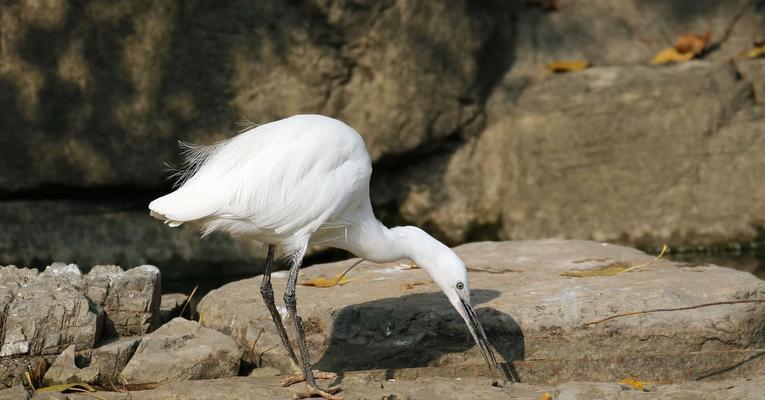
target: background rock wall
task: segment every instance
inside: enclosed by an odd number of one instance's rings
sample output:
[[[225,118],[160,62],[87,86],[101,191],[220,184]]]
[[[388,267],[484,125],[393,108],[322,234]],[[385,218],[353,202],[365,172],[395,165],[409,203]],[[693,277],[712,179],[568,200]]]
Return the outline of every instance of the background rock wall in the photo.
[[[342,119],[362,133],[376,162],[372,197],[383,222],[420,224],[452,244],[479,239],[582,238],[649,246],[745,242],[761,238],[765,221],[765,60],[729,60],[765,36],[765,1],[610,1],[602,0],[481,2],[457,1],[262,1],[256,2],[148,1],[100,2],[28,0],[0,4],[0,263],[46,265],[52,261],[161,265],[166,277],[222,275],[221,265],[230,273],[251,274],[262,247],[217,236],[199,242],[193,228],[170,230],[150,218],[145,208],[150,199],[169,190],[165,163],[178,165],[177,139],[205,144],[234,135],[239,115],[261,123],[299,113],[321,113]],[[673,66],[648,67],[651,57],[682,33],[711,31],[711,45],[700,60]],[[580,73],[548,75],[542,65],[558,59],[587,59],[595,67]],[[557,2],[557,11],[543,7]]]

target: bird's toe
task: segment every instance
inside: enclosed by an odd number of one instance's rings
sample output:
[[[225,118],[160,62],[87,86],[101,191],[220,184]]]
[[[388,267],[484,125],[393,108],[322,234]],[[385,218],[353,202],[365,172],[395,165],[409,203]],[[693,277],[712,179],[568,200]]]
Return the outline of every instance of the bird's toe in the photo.
[[[303,374],[292,375],[287,377],[282,380],[282,386],[286,387],[297,383],[305,381],[305,378]],[[317,370],[313,370],[313,374],[315,379],[331,379],[333,380],[337,378],[337,374],[332,372],[326,372]]]
[[[310,398],[319,397],[323,398],[327,400],[343,400],[343,398],[335,395],[343,390],[338,386],[330,387],[325,390],[307,385],[306,390],[295,394],[294,399],[303,399]]]

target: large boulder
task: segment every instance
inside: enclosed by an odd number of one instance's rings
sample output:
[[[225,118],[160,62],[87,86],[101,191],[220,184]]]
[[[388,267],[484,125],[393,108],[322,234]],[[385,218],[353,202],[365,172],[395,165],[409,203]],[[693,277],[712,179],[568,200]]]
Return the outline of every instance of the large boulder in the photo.
[[[198,322],[176,318],[155,331],[143,337],[140,344],[120,375],[120,381],[129,384],[201,379],[208,379],[235,376],[239,370],[241,351],[231,338],[214,330],[200,326]]]
[[[627,66],[594,68],[580,73],[551,76],[522,90],[509,81],[496,89],[489,103],[487,129],[458,149],[411,166],[406,173],[382,174],[373,191],[373,199],[382,209],[398,204],[398,212],[407,220],[427,227],[452,242],[491,238],[571,237],[635,243],[646,247],[658,243],[721,244],[730,239],[756,240],[765,221],[765,174],[758,173],[765,168],[765,112],[753,100],[751,84],[739,78],[737,70],[731,65],[708,62],[690,62],[668,67]],[[715,93],[715,96],[702,96],[698,93]]]
[[[35,188],[50,184],[84,187],[100,185],[163,186],[165,162],[178,162],[176,141],[208,142],[234,135],[237,116],[245,115],[259,123],[294,114],[311,112],[340,116],[364,133],[375,160],[385,154],[398,154],[453,134],[479,116],[477,89],[481,84],[482,52],[500,27],[503,15],[465,2],[374,2],[364,5],[318,2],[296,4],[272,1],[254,3],[245,1],[214,5],[143,1],[96,4],[33,1],[2,5],[4,50],[0,58],[0,106],[10,111],[0,115],[4,138],[15,145],[0,147],[0,193]]]
[[[629,272],[613,273],[651,261],[653,257],[627,247],[584,241],[534,241],[473,243],[455,248],[470,270],[473,303],[498,353],[515,367],[523,382],[559,382],[569,380],[615,381],[630,375],[657,381],[750,376],[765,372],[765,361],[757,355],[764,344],[765,303],[750,303],[702,306],[707,303],[759,299],[765,294],[765,283],[748,273],[711,265],[691,266],[660,260]],[[433,375],[458,377],[487,375],[485,364],[460,317],[424,271],[394,264],[378,265],[364,262],[350,274],[351,283],[333,288],[297,287],[298,305],[316,369],[345,371],[382,369],[403,376]],[[197,307],[202,324],[232,336],[245,352],[245,359],[257,364],[289,369],[289,362],[258,291],[260,278],[231,283],[208,294]],[[301,281],[323,276],[334,278],[352,264],[353,260],[313,267],[302,272]],[[625,316],[601,322],[595,321],[620,313],[699,306],[699,308]],[[286,281],[284,273],[274,273],[273,282],[278,300]]]

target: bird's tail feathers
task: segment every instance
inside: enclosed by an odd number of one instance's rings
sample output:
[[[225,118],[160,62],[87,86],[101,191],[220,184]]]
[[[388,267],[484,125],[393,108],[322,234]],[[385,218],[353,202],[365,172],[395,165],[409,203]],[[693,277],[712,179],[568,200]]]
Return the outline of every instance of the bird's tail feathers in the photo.
[[[171,227],[176,227],[183,223],[202,219],[214,214],[217,210],[212,201],[205,202],[199,201],[200,196],[195,196],[184,188],[182,188],[171,193],[156,199],[149,203],[150,215],[158,219],[162,220]]]

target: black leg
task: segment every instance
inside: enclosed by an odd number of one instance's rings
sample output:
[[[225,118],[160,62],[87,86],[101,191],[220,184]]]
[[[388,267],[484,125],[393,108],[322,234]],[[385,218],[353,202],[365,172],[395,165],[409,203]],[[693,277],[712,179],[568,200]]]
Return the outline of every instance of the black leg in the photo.
[[[274,256],[274,245],[268,245],[268,253],[260,290],[265,303],[271,315],[279,335],[284,346],[295,365],[299,365],[295,354],[290,343],[279,313],[275,305],[274,296],[271,280],[271,272]]]
[[[296,285],[301,261],[293,263],[291,267],[288,281],[284,296],[284,301],[297,333],[301,356],[303,362],[302,365],[305,379],[308,385],[315,388],[317,387],[311,367],[309,354],[305,337],[305,333],[302,320],[297,313],[296,290]]]

